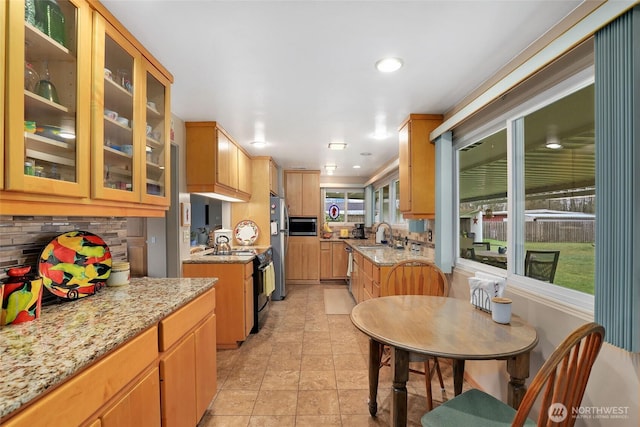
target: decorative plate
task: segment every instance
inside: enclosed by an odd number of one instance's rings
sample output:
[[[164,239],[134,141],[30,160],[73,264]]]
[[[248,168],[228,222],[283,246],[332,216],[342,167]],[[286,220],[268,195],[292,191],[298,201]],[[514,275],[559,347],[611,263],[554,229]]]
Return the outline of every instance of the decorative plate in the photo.
[[[72,300],[92,295],[105,286],[111,271],[112,260],[108,245],[98,236],[85,231],[71,231],[58,236],[49,243],[43,250],[39,258],[38,271],[43,280],[43,284],[50,292],[59,297]]]
[[[234,235],[237,242],[242,245],[252,245],[256,240],[258,236],[259,232],[258,227],[256,223],[250,220],[243,220],[237,224],[234,231]]]

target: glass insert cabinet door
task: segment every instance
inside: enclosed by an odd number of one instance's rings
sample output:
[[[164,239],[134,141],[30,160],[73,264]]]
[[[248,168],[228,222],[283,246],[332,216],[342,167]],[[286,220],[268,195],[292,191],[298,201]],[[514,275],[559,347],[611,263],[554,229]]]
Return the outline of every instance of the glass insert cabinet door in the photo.
[[[169,140],[169,124],[170,110],[169,91],[170,83],[165,77],[145,61],[144,65],[145,85],[143,86],[145,103],[143,107],[146,120],[144,155],[145,165],[144,169],[143,202],[153,204],[163,204],[168,205],[167,188],[168,190],[169,169],[164,167],[169,163],[169,152],[166,148]]]
[[[7,80],[15,83],[7,86],[5,151],[7,156],[5,189],[44,194],[85,197],[89,195],[90,115],[91,43],[91,12],[87,4],[80,0],[14,0],[6,2],[8,23],[6,36],[7,48]]]
[[[141,132],[142,115],[138,107],[141,97],[140,78],[141,56],[135,47],[101,16],[94,13],[94,63],[93,86],[94,95],[93,138],[94,143],[92,193],[92,198],[122,201],[139,202],[141,194],[141,179],[140,162],[143,147],[137,134]]]

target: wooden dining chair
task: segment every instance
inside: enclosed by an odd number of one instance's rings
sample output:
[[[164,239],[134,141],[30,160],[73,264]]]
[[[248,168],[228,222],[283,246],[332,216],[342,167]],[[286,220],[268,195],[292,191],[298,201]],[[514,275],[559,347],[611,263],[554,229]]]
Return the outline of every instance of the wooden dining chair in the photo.
[[[582,400],[593,364],[601,348],[605,333],[604,327],[593,322],[577,328],[561,343],[546,361],[533,379],[517,410],[488,394],[476,389],[469,390],[446,402],[424,415],[421,419],[422,427],[472,426],[476,427],[489,426],[550,426],[572,427],[576,420],[572,415],[572,408],[578,408]],[[535,402],[539,402],[540,413],[536,422],[528,418],[530,412]]]
[[[386,281],[381,283],[380,296],[399,295],[414,295],[447,296],[449,289],[448,280],[442,271],[434,264],[420,260],[406,260],[395,264],[388,273]],[[430,411],[433,407],[433,400],[431,383],[433,372],[437,373],[442,393],[445,389],[439,363],[437,358],[415,353],[409,353],[409,362],[419,362],[424,364],[424,371],[410,368],[410,372],[425,375],[427,406]],[[380,357],[380,367],[390,366],[390,348],[384,345]],[[433,360],[433,369],[430,365]]]
[[[560,251],[549,251],[527,250],[525,257],[525,276],[552,283],[554,279],[559,257]]]

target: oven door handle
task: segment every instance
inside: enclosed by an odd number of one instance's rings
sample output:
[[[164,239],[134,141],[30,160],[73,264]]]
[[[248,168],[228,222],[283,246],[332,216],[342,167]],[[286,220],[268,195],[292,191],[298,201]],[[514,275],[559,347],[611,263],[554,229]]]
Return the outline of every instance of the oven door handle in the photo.
[[[272,263],[271,261],[265,265],[261,266],[258,267],[258,270],[262,272],[263,272],[268,268],[270,267],[268,266],[272,265]]]

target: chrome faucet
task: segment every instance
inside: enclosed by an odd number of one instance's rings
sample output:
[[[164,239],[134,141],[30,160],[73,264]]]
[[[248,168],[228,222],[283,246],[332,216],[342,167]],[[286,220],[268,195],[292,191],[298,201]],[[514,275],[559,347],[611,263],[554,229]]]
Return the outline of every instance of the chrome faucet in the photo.
[[[390,224],[386,222],[380,222],[375,225],[375,231],[376,233],[380,226],[385,225],[388,227],[389,231],[389,235],[388,244],[391,246],[393,246],[393,232],[392,228]]]

